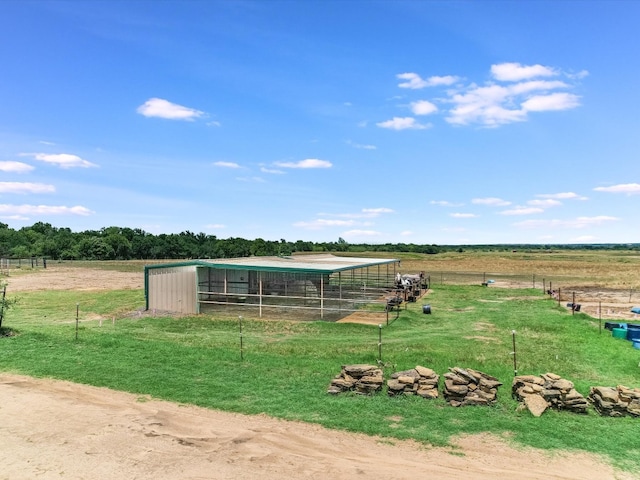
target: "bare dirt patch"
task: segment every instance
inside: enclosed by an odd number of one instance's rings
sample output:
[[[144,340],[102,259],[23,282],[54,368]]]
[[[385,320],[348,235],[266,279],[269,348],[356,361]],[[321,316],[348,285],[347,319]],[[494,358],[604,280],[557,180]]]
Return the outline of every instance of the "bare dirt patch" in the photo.
[[[441,480],[515,478],[526,480],[559,479],[632,479],[631,475],[619,472],[593,454],[549,453],[528,448],[515,449],[504,440],[491,435],[474,435],[455,439],[454,448],[430,448],[416,443],[329,430],[316,425],[279,420],[263,416],[247,416],[170,403],[122,392],[58,381],[0,373],[0,434],[3,439],[3,464],[0,478],[16,480],[37,478],[58,479],[99,478],[103,480],[131,478],[160,480],[233,479],[279,480],[284,478],[313,479],[392,478],[396,479],[437,478]]]
[[[119,290],[144,288],[144,272],[124,272],[109,270],[87,268],[67,267],[63,265],[50,264],[49,268],[30,271],[20,271],[12,270],[8,277],[3,277],[7,283],[9,292],[48,290],[77,290],[81,291],[100,290]]]

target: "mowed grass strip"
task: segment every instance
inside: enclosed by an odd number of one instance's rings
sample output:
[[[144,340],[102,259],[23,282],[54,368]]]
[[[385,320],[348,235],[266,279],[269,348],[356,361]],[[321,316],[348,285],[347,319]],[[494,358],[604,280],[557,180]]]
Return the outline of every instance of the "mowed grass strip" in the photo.
[[[632,469],[640,466],[640,449],[637,436],[639,418],[601,418],[592,410],[587,416],[549,410],[539,419],[520,409],[509,393],[514,372],[513,335],[515,331],[518,374],[556,373],[574,382],[579,392],[587,396],[591,385],[640,387],[639,353],[627,341],[612,338],[607,329],[600,332],[598,321],[580,313],[575,315],[536,289],[512,289],[439,285],[418,303],[407,304],[388,326],[328,323],[243,320],[242,353],[240,349],[239,319],[204,316],[156,318],[126,314],[144,305],[141,291],[89,292],[32,292],[21,294],[19,304],[9,311],[4,325],[17,335],[0,338],[1,370],[43,377],[50,377],[126,391],[187,404],[250,414],[263,413],[277,417],[321,424],[328,427],[400,439],[412,439],[434,445],[447,445],[453,435],[490,432],[520,444],[549,449],[573,449],[608,455],[617,465]],[[453,408],[441,399],[430,401],[412,397],[389,398],[384,391],[372,397],[353,395],[331,396],[326,393],[329,382],[345,363],[377,363],[380,359],[386,374],[423,365],[443,374],[451,367],[475,368],[502,380],[496,406]],[[430,303],[432,314],[422,313],[422,304]],[[76,341],[76,304],[79,311],[78,337]]]

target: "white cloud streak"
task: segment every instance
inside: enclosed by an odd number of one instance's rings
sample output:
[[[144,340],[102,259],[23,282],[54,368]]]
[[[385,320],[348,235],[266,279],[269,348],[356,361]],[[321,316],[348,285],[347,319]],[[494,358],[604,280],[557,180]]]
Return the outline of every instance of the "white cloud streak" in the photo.
[[[527,204],[533,206],[542,208],[546,208],[563,205],[561,204],[563,203],[559,201],[554,199],[549,198],[545,199],[536,199],[528,201]]]
[[[499,212],[502,215],[512,216],[515,215],[528,215],[540,213],[544,212],[544,208],[532,207],[527,207],[517,206],[517,207]]]
[[[55,192],[55,188],[53,185],[49,185],[40,183],[16,182],[0,182],[0,193],[25,194],[51,193]]]
[[[594,188],[594,191],[612,193],[621,193],[625,194],[630,195],[640,194],[640,184],[636,183],[630,183],[626,184],[622,184],[614,185],[607,187],[598,187]]]
[[[432,200],[431,199],[430,204],[445,207],[460,207],[464,205],[464,203],[455,203],[443,200]]]
[[[564,92],[560,92],[547,95],[540,95],[534,96],[525,101],[521,105],[525,111],[533,112],[565,110],[574,108],[580,105],[580,97],[576,95]]]
[[[470,213],[451,213],[450,216],[454,218],[475,218],[479,217],[479,215]]]
[[[272,169],[265,167],[260,167],[260,171],[264,173],[271,174],[279,174],[277,175],[285,174],[284,170]]]
[[[0,204],[0,215],[23,215],[27,216],[34,215],[74,215],[87,216],[93,214],[94,212],[82,206],[75,206],[71,207],[65,206],[35,205],[22,205]]]
[[[317,159],[306,159],[296,162],[275,162],[276,166],[281,168],[302,169],[309,169],[330,168],[333,166],[331,162],[323,160]]]
[[[511,202],[504,200],[500,198],[492,197],[486,198],[478,198],[472,199],[472,203],[475,204],[498,207],[511,205]]]
[[[98,166],[76,155],[63,153],[59,154],[53,154],[37,153],[35,154],[20,154],[24,156],[32,156],[37,160],[52,164],[64,169],[80,167],[78,168],[87,168],[96,167]]]
[[[26,173],[34,170],[35,167],[29,165],[22,162],[12,161],[0,161],[0,171],[4,172],[15,173]]]
[[[411,117],[393,117],[393,119],[377,123],[376,125],[381,128],[396,130],[415,129],[426,129],[432,126],[428,124],[426,125],[417,123],[415,118]]]
[[[491,72],[494,78],[501,81],[519,81],[530,78],[552,76],[557,75],[556,71],[553,68],[536,64],[537,65],[524,66],[519,63],[512,62],[510,63],[505,63],[492,65]]]
[[[353,142],[349,139],[346,143],[351,146],[358,149],[371,150],[375,150],[378,148],[374,145],[370,144],[361,144]]]
[[[398,84],[398,87],[412,89],[421,89],[426,87],[443,86],[451,85],[458,81],[458,77],[449,75],[447,76],[432,76],[425,80],[421,78],[418,74],[409,72],[396,75],[397,78],[405,81]]]
[[[238,164],[234,162],[222,161],[218,161],[213,163],[214,166],[223,168],[238,169],[242,167]]]
[[[394,211],[395,210],[389,208],[383,207],[379,208],[366,208],[362,209],[362,213],[369,215],[377,216],[381,214],[388,213],[393,213]]]
[[[561,193],[549,194],[539,194],[535,196],[539,198],[562,200],[567,199],[583,200],[587,200],[588,198],[584,196],[579,195],[573,192],[559,192]]]
[[[154,97],[148,100],[137,108],[138,113],[146,117],[154,117],[175,120],[179,120],[192,121],[205,115],[202,111],[176,104],[163,99]]]

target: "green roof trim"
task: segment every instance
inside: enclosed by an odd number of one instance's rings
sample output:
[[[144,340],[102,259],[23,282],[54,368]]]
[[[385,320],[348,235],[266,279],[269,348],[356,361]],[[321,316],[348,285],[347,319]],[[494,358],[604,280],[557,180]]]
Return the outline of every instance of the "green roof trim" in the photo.
[[[200,259],[181,262],[145,265],[145,278],[149,270],[161,268],[172,268],[190,266],[198,266],[218,269],[251,270],[257,271],[317,273],[328,274],[332,273],[395,263],[399,262],[399,259],[385,259],[354,257],[340,257],[332,255],[301,255],[288,257],[259,256],[228,259]]]

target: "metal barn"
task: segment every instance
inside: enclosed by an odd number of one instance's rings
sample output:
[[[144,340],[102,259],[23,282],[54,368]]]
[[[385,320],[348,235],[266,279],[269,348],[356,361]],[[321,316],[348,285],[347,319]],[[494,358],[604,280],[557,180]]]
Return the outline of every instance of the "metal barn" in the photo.
[[[387,296],[395,287],[394,280],[398,272],[399,261],[395,259],[344,257],[327,254],[278,257],[249,257],[229,259],[198,260],[176,263],[145,266],[145,293],[147,310],[167,311],[188,314],[209,313],[213,312],[243,314],[254,317],[276,316],[283,318],[338,320],[354,312],[379,307],[378,311],[384,311]]]

